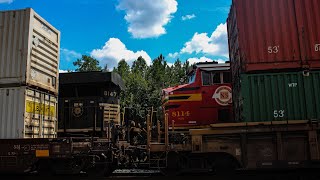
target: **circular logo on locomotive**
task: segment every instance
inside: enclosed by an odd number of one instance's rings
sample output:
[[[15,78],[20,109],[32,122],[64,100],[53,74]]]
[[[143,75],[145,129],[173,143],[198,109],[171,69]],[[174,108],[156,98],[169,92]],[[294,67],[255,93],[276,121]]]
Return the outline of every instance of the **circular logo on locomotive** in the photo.
[[[75,107],[72,109],[73,116],[74,115],[76,117],[80,117],[81,116],[83,112],[83,108],[79,106]]]
[[[222,106],[226,106],[230,104],[232,101],[232,95],[231,88],[227,86],[221,86],[216,89],[214,94],[213,94],[212,98],[215,99],[218,104]]]

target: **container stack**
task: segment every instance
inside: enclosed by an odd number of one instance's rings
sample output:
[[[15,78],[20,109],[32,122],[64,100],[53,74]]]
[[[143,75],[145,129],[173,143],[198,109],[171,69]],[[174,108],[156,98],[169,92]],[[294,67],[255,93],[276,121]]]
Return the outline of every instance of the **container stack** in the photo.
[[[320,9],[320,1],[316,0],[268,0],[264,1],[258,0],[233,0],[232,5],[227,22],[229,47],[229,51],[233,81],[233,91],[234,113],[236,120],[245,122],[266,121],[312,120],[320,120],[320,14],[317,9]]]
[[[60,32],[51,25],[30,8],[26,9],[9,11],[0,11],[0,128],[0,138],[54,138],[57,134],[57,102],[58,88],[60,36]]]

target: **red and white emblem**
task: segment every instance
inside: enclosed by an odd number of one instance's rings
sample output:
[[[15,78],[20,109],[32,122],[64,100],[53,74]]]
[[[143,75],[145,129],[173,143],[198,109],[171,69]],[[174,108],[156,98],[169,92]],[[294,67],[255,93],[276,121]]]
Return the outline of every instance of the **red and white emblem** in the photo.
[[[214,94],[213,94],[212,98],[215,99],[218,104],[222,106],[226,106],[230,104],[232,101],[232,92],[230,87],[226,86],[221,86],[216,89]]]

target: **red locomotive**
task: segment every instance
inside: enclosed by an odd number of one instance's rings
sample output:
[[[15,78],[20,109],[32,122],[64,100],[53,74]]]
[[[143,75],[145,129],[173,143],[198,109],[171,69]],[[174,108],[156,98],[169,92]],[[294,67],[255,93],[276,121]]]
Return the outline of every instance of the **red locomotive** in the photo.
[[[169,88],[163,89],[163,108],[168,114],[169,126],[180,127],[204,126],[220,122],[230,122],[232,119],[232,103],[230,65],[229,63],[219,64],[216,62],[208,62],[204,63],[196,63],[188,73],[189,83]]]

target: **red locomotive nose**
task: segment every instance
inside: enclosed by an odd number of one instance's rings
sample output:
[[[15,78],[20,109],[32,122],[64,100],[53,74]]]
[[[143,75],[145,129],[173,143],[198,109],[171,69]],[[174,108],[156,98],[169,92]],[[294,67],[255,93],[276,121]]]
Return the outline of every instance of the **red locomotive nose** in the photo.
[[[229,63],[222,64],[212,63],[201,63],[195,65],[193,69],[188,73],[189,83],[169,88],[163,89],[163,108],[168,114],[169,126],[177,127],[204,126],[219,122],[229,122],[232,118],[232,94],[230,80],[230,68]]]

